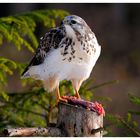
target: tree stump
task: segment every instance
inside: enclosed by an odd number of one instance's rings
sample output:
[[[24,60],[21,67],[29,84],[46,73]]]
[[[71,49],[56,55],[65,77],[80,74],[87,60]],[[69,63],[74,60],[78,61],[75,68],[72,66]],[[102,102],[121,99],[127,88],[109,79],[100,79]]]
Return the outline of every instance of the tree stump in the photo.
[[[59,103],[58,106],[58,110],[59,110],[58,114],[57,127],[61,128],[66,135],[66,136],[71,137],[81,137],[86,136],[101,137],[103,135],[103,131],[100,131],[96,133],[96,130],[103,128],[103,115],[99,115],[95,112],[76,106],[64,103]]]
[[[73,97],[64,96],[63,98],[67,99],[68,103],[64,103],[60,102],[58,104],[58,109],[57,122],[55,125],[51,126],[51,125],[45,128],[39,128],[41,127],[35,128],[16,128],[4,129],[3,134],[3,136],[42,136],[61,137],[90,137],[99,137],[103,136],[103,117],[105,113],[103,108],[102,105],[96,102],[95,103],[87,101],[81,100],[76,99]]]

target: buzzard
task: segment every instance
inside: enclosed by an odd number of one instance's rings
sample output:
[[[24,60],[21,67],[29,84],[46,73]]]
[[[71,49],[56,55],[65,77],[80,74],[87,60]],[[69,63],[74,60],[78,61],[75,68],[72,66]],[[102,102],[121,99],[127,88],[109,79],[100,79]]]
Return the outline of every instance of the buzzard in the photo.
[[[80,99],[80,96],[78,92],[82,82],[89,78],[91,72],[100,54],[101,48],[101,47],[98,43],[94,33],[92,32],[90,28],[83,19],[78,16],[74,15],[69,15],[64,18],[59,27],[55,28],[52,29],[48,32],[42,37],[40,39],[40,43],[38,48],[37,49],[35,54],[29,64],[25,69],[22,75],[22,78],[26,78],[30,77],[38,80],[42,80],[44,85],[44,88],[50,92],[56,89],[57,101],[62,101],[66,102],[66,99],[62,98],[60,95],[59,89],[59,85],[60,81],[65,80],[70,80],[72,83],[73,87],[75,91],[75,97],[79,99]]]

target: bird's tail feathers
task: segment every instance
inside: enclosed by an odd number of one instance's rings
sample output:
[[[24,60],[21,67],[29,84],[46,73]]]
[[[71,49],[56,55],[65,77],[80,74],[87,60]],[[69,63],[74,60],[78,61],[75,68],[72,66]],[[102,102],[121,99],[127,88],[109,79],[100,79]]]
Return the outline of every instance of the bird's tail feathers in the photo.
[[[28,71],[24,73],[21,77],[21,79],[23,79],[31,77],[30,72]]]
[[[35,80],[39,80],[43,79],[40,77],[40,73],[38,72],[40,72],[38,67],[37,66],[33,66],[27,70],[25,70],[25,73],[24,71],[21,77],[21,79],[30,78],[37,79]]]

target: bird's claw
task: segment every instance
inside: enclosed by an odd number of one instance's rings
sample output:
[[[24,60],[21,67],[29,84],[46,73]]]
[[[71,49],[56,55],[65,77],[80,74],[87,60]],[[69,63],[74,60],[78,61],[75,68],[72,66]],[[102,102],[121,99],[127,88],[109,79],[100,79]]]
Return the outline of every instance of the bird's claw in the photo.
[[[75,95],[74,97],[79,100],[82,98],[78,95]]]
[[[61,97],[57,99],[57,103],[61,102],[68,103],[68,100]]]

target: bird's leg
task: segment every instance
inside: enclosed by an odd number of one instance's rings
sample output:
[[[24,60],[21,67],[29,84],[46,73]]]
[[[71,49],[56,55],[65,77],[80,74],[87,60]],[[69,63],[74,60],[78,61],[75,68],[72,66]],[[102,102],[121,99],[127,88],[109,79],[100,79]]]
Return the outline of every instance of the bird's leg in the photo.
[[[60,95],[59,89],[59,85],[56,89],[57,102],[57,103],[61,101],[63,102],[67,102],[67,100],[62,98]]]
[[[78,91],[79,91],[81,85],[83,81],[82,80],[76,81],[78,80],[72,80],[72,84],[74,88],[75,92],[75,96],[77,99],[81,99],[81,98]]]
[[[75,96],[77,99],[81,99],[81,98],[77,89],[75,89]]]

